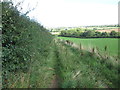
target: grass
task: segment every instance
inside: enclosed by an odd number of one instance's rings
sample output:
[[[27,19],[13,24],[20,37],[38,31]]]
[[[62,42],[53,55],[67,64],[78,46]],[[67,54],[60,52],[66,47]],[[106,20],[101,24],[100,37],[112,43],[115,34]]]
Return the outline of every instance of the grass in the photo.
[[[120,54],[120,51],[118,47],[118,43],[119,39],[113,38],[97,38],[91,39],[93,38],[85,39],[77,38],[63,37],[58,37],[58,38],[66,40],[70,40],[77,44],[81,44],[79,43],[83,44],[81,45],[88,49],[92,47],[98,47],[99,48],[101,52],[105,52],[104,48],[105,48],[106,45],[107,47],[107,53],[111,55],[118,56],[118,51]]]
[[[42,53],[39,53],[36,49],[36,54],[32,57],[32,61],[34,61],[30,64],[30,68],[28,72],[21,72],[14,74],[9,74],[9,84],[8,88],[51,88],[49,87],[54,88],[52,84],[52,82],[53,80],[55,84],[56,83],[57,87],[62,88],[105,88],[118,87],[118,84],[116,84],[120,81],[118,78],[118,74],[119,74],[117,70],[118,70],[117,63],[116,65],[112,65],[109,59],[106,59],[104,60],[89,52],[85,51],[79,50],[68,45],[64,44],[64,42],[62,42],[56,41],[58,42],[53,42],[46,47],[46,51],[40,55]],[[55,81],[54,79],[56,75],[57,79]]]
[[[55,73],[60,76],[58,77],[61,79],[60,83],[60,87],[63,88],[105,88],[118,87],[118,80],[119,82],[118,75],[118,67],[117,67],[114,66],[109,63],[109,59],[102,60],[104,59],[99,58],[95,55],[90,53],[91,52],[83,51],[79,50],[70,46],[61,43],[56,45],[57,55],[57,56],[56,60],[58,64],[57,65],[58,68],[55,69],[60,72]],[[117,66],[117,64],[115,65]]]
[[[53,68],[54,66],[54,46],[52,42],[51,44],[47,45],[49,46],[45,48],[48,50],[42,53],[37,51],[38,50],[34,50],[35,54],[36,53],[32,58],[32,61],[34,62],[31,62],[29,70],[26,72],[17,72],[16,74],[11,72],[12,73],[7,74],[9,75],[9,79],[8,82],[9,82],[7,87],[10,88],[44,88],[48,87],[49,88],[51,84],[52,79],[53,81],[53,76],[55,73],[55,71],[50,68]]]

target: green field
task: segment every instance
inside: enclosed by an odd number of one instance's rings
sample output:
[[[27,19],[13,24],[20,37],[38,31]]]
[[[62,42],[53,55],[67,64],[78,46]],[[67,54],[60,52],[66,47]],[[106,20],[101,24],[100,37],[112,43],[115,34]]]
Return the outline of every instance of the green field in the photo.
[[[58,37],[58,38],[66,40],[70,40],[75,43],[78,44],[82,43],[80,44],[84,45],[82,46],[88,49],[92,47],[97,47],[101,50],[100,51],[104,52],[104,49],[106,45],[107,47],[107,52],[108,54],[117,56],[119,51],[118,48],[118,40],[120,39],[110,38],[98,38],[84,39],[77,38],[63,37]]]

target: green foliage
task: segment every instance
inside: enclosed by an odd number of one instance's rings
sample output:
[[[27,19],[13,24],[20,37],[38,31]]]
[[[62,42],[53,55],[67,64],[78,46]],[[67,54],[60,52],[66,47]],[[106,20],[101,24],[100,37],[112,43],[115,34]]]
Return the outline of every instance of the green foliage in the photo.
[[[92,56],[90,52],[82,50],[77,49],[63,43],[56,46],[56,56],[57,68],[55,68],[57,72],[56,73],[59,77],[61,79],[60,82],[60,87],[65,88],[116,88],[120,87],[118,85],[119,80],[118,76],[120,73],[118,73],[118,68],[116,66],[119,64],[113,65],[113,62],[115,61],[110,62],[111,59],[106,59],[100,58],[94,54]]]
[[[112,30],[110,34],[112,37],[116,37],[119,36],[117,32],[113,31]]]
[[[51,34],[42,26],[38,23],[33,20],[30,20],[30,18],[19,12],[16,7],[13,6],[12,2],[2,2],[2,26],[3,24],[2,33],[2,51],[3,49],[2,56],[3,60],[2,64],[3,70],[3,85],[4,87],[8,87],[4,85],[6,85],[5,80],[7,80],[8,76],[9,76],[8,73],[11,72],[15,72],[13,73],[20,71],[24,71],[24,72],[28,71],[30,64],[32,61],[32,57],[33,57],[37,54],[35,53],[39,53],[40,56],[41,54],[41,53],[45,52],[47,48],[45,47],[51,42],[52,38]],[[41,61],[42,63],[42,60]]]
[[[101,35],[101,37],[108,37],[110,35],[106,32],[102,32]]]
[[[73,30],[61,31],[60,37],[61,36],[73,37],[86,38],[109,38],[107,37],[112,38],[116,38],[120,37],[119,32],[112,31],[111,33],[103,32],[102,33],[97,31],[92,30],[88,30],[88,29],[84,31],[80,32],[82,31],[78,29],[79,30]]]
[[[30,18],[19,12],[16,7],[13,6],[12,2],[2,2],[2,26],[3,24],[2,31],[2,68],[2,72],[3,88],[16,87],[32,88],[33,87],[49,87],[50,80],[52,80],[53,73],[59,76],[62,80],[61,81],[62,83],[59,82],[62,88],[63,87],[73,88],[80,87],[94,87],[95,85],[95,80],[104,81],[108,86],[115,87],[115,84],[117,84],[116,70],[111,64],[107,65],[103,65],[100,60],[98,62],[96,58],[90,56],[88,52],[82,56],[80,56],[81,52],[76,50],[76,49],[63,45],[59,45],[59,42],[56,46],[52,45],[50,46],[52,40],[52,36],[51,35],[45,28],[35,21],[30,19]],[[86,31],[84,35],[83,34],[80,29],[77,29],[73,31],[72,30],[68,32],[66,31],[60,32],[68,36],[81,37],[83,36],[90,37],[97,33],[96,32]],[[95,87],[100,87],[101,83],[99,86],[99,84]],[[100,32],[96,34],[100,35]],[[108,84],[111,83],[112,81],[112,85]],[[78,73],[78,76],[75,75]],[[94,77],[96,77],[95,79],[94,81]],[[105,79],[103,78],[107,78],[107,80]],[[99,74],[100,72],[100,75],[96,75]],[[95,74],[93,73],[96,72]],[[108,80],[109,82],[106,81]]]

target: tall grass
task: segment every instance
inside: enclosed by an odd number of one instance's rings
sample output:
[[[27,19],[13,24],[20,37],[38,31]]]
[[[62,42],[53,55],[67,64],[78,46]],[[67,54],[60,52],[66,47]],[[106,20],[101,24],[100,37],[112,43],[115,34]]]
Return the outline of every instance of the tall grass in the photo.
[[[57,46],[58,50],[59,61],[57,61],[61,63],[59,70],[61,74],[58,74],[61,79],[61,82],[60,87],[65,88],[98,88],[111,88],[119,87],[118,84],[119,81],[118,74],[119,76],[118,69],[116,66],[110,65],[112,64],[107,62],[109,62],[109,59],[104,59],[97,57],[94,53],[93,55],[89,52],[83,50],[79,50],[70,46],[64,44],[62,45],[59,44],[59,46]]]

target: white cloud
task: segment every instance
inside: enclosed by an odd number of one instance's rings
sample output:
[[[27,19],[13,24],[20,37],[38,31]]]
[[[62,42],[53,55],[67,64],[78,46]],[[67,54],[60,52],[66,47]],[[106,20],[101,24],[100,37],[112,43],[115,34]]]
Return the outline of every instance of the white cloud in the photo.
[[[117,24],[118,22],[118,9],[117,5],[107,4],[90,3],[86,3],[70,2],[63,0],[26,0],[26,2],[28,1],[32,7],[35,7],[37,1],[38,3],[38,5],[36,9],[29,14],[30,17],[33,17],[37,19],[37,21],[41,22],[44,26],[51,27],[68,26],[72,26],[89,25],[93,25],[110,24]],[[27,9],[27,3],[24,7]]]

